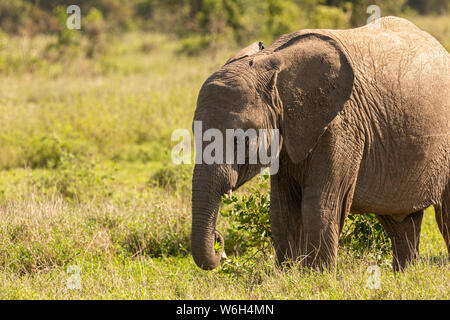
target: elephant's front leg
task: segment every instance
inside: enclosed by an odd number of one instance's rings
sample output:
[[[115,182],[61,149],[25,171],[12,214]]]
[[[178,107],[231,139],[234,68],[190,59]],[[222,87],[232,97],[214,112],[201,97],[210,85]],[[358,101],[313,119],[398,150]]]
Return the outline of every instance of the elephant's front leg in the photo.
[[[270,214],[271,226],[278,263],[282,265],[285,261],[290,263],[296,261],[300,256],[300,243],[302,235],[301,216],[301,191],[299,185],[292,178],[288,176],[283,168],[280,168],[279,172],[275,175],[271,177],[271,203]]]
[[[342,191],[335,193],[328,193],[328,197],[326,198],[305,189],[302,207],[303,217],[302,222],[303,228],[302,251],[305,257],[304,261],[306,266],[320,269],[335,266],[337,258],[338,244],[339,236],[341,231],[350,206],[353,189],[353,185],[348,185]]]
[[[310,267],[317,267],[321,269],[336,265],[339,235],[342,230],[345,219],[350,209],[356,184],[361,155],[355,148],[350,148],[350,143],[342,144],[339,139],[326,132],[324,136],[307,161],[304,178],[302,184],[302,221],[303,229],[302,250],[305,257],[305,264]]]

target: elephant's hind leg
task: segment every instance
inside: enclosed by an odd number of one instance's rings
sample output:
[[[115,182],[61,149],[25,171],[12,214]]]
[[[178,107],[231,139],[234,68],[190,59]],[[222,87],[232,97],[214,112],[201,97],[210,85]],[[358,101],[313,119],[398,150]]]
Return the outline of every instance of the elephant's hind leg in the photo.
[[[444,192],[441,205],[435,206],[435,215],[437,223],[442,234],[444,238],[449,254],[450,256],[450,183]]]
[[[400,222],[394,220],[391,216],[377,215],[378,219],[388,234],[392,242],[393,260],[393,266],[395,271],[403,270],[409,263],[414,263],[419,257],[419,247],[421,227],[424,210],[420,210],[410,215]]]

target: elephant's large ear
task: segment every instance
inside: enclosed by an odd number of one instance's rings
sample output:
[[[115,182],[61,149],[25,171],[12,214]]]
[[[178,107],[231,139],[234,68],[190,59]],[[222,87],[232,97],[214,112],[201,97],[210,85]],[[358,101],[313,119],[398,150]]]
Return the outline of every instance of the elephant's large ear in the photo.
[[[252,55],[264,49],[263,43],[261,41],[259,42],[255,42],[240,51],[228,60],[225,64],[225,65],[235,61]]]
[[[265,58],[271,62],[267,64],[274,66],[274,78],[277,82],[273,90],[278,95],[282,105],[280,127],[284,142],[291,160],[296,163],[304,159],[313,148],[320,137],[326,130],[329,124],[343,108],[345,103],[351,95],[354,79],[354,73],[349,61],[338,43],[330,37],[318,34],[310,33],[293,38]]]

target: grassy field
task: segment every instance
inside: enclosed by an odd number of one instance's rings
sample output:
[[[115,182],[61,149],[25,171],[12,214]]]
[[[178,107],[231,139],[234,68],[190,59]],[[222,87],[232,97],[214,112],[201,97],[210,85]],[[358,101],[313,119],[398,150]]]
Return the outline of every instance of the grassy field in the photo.
[[[68,48],[60,58],[47,47],[56,40],[52,37],[12,38],[3,41],[0,51],[0,246],[0,299],[28,298],[43,299],[299,299],[450,299],[450,273],[445,245],[434,220],[432,209],[427,211],[423,225],[420,262],[403,273],[393,274],[390,263],[391,256],[369,251],[361,255],[342,248],[336,269],[318,273],[298,267],[282,271],[275,266],[272,252],[230,259],[215,271],[206,272],[197,268],[190,255],[190,183],[192,166],[176,167],[170,163],[171,133],[176,128],[190,128],[197,95],[202,82],[231,55],[232,49],[225,49],[215,53],[189,57],[180,53],[181,41],[157,34],[129,33],[119,37],[108,39],[103,53],[92,59],[81,58],[75,54],[76,48]],[[376,263],[381,269],[381,289],[368,289],[366,268]],[[434,28],[448,45],[450,31],[448,26]],[[230,222],[221,217],[217,228],[225,233]],[[81,289],[71,289],[68,280],[79,279]],[[433,30],[432,19],[416,18]]]

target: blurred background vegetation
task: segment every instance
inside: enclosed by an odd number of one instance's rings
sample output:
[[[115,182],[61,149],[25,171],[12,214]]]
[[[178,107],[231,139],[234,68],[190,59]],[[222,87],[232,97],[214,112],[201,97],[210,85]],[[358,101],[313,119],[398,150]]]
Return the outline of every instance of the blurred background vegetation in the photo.
[[[240,45],[256,39],[272,40],[281,34],[304,28],[345,28],[361,26],[366,23],[368,16],[366,10],[369,5],[374,4],[380,6],[382,16],[393,15],[406,15],[412,17],[423,15],[447,15],[450,5],[450,0],[127,0],[79,0],[75,3],[81,8],[83,34],[96,46],[100,45],[104,34],[138,30],[142,30],[170,34],[185,39],[184,49],[190,53],[209,47],[215,48],[224,43],[234,42]],[[79,43],[78,34],[65,29],[66,8],[75,2],[70,0],[1,0],[0,5],[0,28],[4,33],[30,36],[41,34],[52,34],[58,37],[59,44],[72,44]],[[92,55],[97,48],[90,48],[85,54]]]
[[[197,93],[202,81],[237,49],[254,41],[263,40],[267,45],[282,34],[305,28],[349,28],[364,25],[369,17],[368,6],[374,3],[380,7],[382,16],[393,15],[404,16],[435,36],[446,48],[450,49],[450,0],[127,0],[79,0],[75,2],[81,9],[81,30],[70,30],[65,26],[69,15],[65,9],[75,1],[69,0],[1,0],[0,5],[0,80],[5,83],[0,90],[0,109],[1,113],[0,142],[2,146],[0,157],[0,169],[21,167],[42,168],[57,168],[66,153],[88,157],[97,156],[107,160],[152,162],[166,166],[170,163],[170,132],[175,128],[189,128]]]

